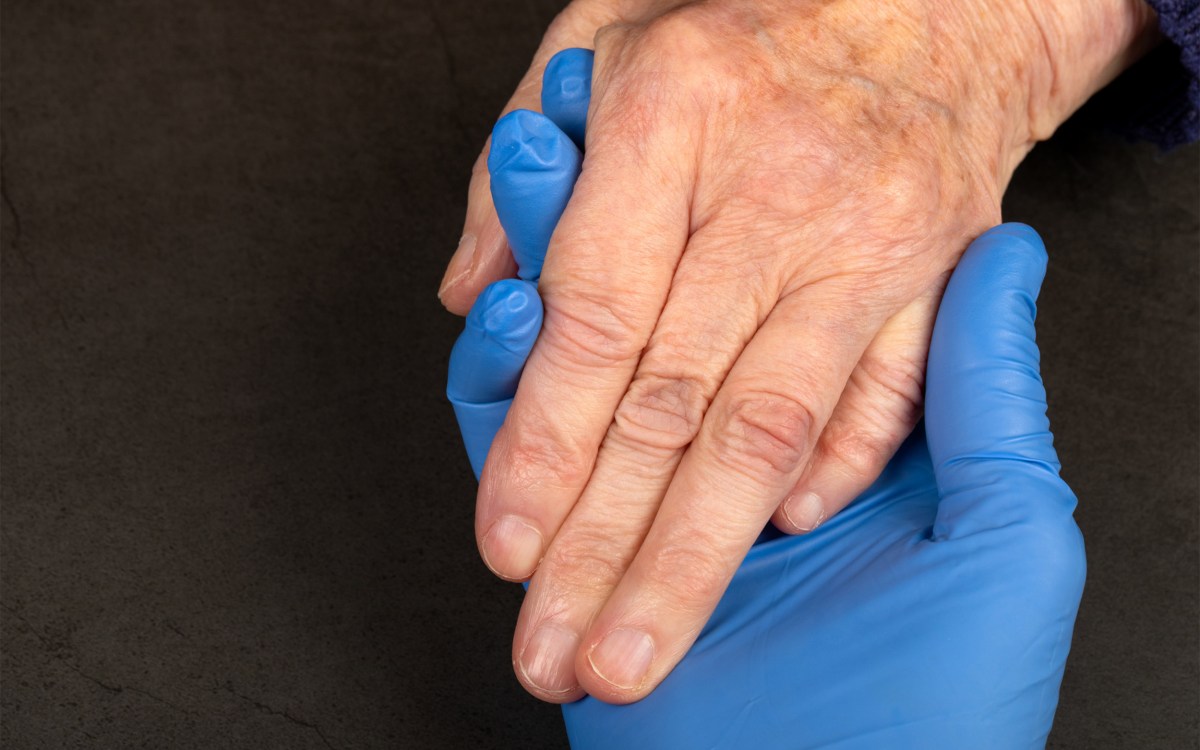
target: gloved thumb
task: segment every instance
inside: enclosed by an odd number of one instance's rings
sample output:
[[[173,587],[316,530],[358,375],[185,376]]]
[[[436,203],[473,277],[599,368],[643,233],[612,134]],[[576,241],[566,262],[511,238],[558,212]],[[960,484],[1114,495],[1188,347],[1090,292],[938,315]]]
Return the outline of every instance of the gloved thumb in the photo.
[[[1069,520],[1075,506],[1075,496],[1059,477],[1060,467],[1046,415],[1046,395],[1039,369],[1040,357],[1035,338],[1036,299],[1046,271],[1047,254],[1040,236],[1029,226],[1010,222],[993,228],[971,243],[950,280],[937,317],[929,357],[926,394],[926,435],[941,498],[932,537],[936,540],[962,537],[976,532],[1058,516]]]

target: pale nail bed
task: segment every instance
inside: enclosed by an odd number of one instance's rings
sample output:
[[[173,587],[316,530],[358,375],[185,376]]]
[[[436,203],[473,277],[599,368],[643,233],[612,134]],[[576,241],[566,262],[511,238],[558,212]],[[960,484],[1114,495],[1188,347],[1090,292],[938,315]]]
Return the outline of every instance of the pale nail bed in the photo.
[[[574,671],[574,659],[579,643],[579,636],[571,630],[555,623],[546,623],[537,628],[520,657],[519,667],[528,682],[544,691],[552,693],[567,693],[578,686]]]
[[[598,675],[616,687],[624,689],[632,689],[638,687],[643,681],[652,661],[655,649],[653,641],[648,634],[636,629],[628,628],[618,628],[609,633],[588,655],[589,662]]]
[[[502,577],[514,580],[522,580],[531,576],[540,561],[543,551],[543,538],[540,532],[530,523],[514,515],[506,515],[497,520],[484,537],[481,548],[485,563],[493,572]]]
[[[821,524],[825,518],[826,514],[823,501],[816,493],[807,492],[800,495],[789,497],[785,502],[783,508],[783,514],[796,529],[801,532],[811,531]]]

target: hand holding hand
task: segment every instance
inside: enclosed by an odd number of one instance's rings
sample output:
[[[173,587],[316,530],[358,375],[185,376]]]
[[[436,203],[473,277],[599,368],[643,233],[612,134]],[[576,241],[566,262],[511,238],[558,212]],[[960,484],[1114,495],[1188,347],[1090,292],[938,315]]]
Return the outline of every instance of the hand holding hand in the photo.
[[[1001,225],[974,241],[953,276],[941,306],[930,353],[926,427],[910,437],[876,483],[845,511],[808,536],[768,535],[752,548],[691,651],[651,695],[632,705],[614,706],[589,698],[563,707],[573,748],[755,747],[924,748],[1042,748],[1051,725],[1084,577],[1083,543],[1072,517],[1076,499],[1060,478],[1048,426],[1034,334],[1034,301],[1044,273],[1046,254],[1036,233],[1022,225]],[[505,309],[491,293],[475,306],[504,330]],[[522,348],[533,346],[523,315],[516,313]],[[468,418],[461,421],[465,435],[491,426]],[[471,375],[455,366],[450,381]]]
[[[493,195],[519,261],[527,228],[531,258],[547,258],[540,280],[545,324],[481,480],[476,529],[485,562],[501,576],[520,581],[539,570],[516,633],[516,654],[525,686],[547,700],[570,701],[586,691],[612,701],[634,701],[649,692],[688,649],[764,522],[794,532],[813,529],[869,485],[918,417],[929,328],[945,277],[969,239],[999,220],[999,195],[1019,157],[1132,55],[1148,13],[1116,0],[1070,18],[1062,5],[989,3],[970,10],[935,2],[801,5],[742,0],[704,3],[577,3],[552,28],[547,46],[600,22],[595,61],[559,56],[548,68],[542,115],[518,111],[501,118],[488,155]],[[580,176],[574,190],[548,189],[567,163]],[[529,199],[547,208],[529,228],[516,226]],[[588,111],[584,164],[560,129],[579,138]],[[502,195],[525,195],[506,219]],[[556,111],[545,102],[573,93],[573,104]],[[528,98],[537,88],[533,72],[515,99]],[[456,282],[443,291],[449,305],[466,287]]]

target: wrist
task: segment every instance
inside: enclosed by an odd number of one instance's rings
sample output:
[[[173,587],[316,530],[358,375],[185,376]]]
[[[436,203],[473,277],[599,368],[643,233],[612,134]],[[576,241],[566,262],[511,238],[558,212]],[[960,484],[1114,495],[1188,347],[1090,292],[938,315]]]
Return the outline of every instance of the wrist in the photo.
[[[1143,55],[1161,39],[1153,9],[1143,0],[1025,0],[1024,4],[1043,41],[1044,54],[1049,73],[1031,84],[1031,104],[1029,120],[1030,145],[1050,137],[1056,128],[1092,96]]]
[[[1143,0],[988,0],[968,9],[947,0],[932,0],[933,4],[957,14],[970,30],[963,34],[963,52],[976,62],[978,91],[983,93],[979,117],[992,117],[999,126],[995,157],[995,178],[1002,191],[1018,164],[1037,142],[1048,139],[1065,120],[1099,90],[1150,49],[1160,38],[1153,9]]]

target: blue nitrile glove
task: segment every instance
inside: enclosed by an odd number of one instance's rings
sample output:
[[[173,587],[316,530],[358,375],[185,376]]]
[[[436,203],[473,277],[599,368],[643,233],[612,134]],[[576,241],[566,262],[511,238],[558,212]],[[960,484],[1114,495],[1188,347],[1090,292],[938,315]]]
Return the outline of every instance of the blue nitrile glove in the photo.
[[[692,650],[653,694],[638,703],[618,708],[589,698],[563,708],[574,748],[1043,748],[1050,729],[1084,579],[1083,541],[1072,516],[1076,498],[1058,475],[1034,339],[1034,300],[1044,274],[1046,255],[1037,233],[1024,225],[1008,224],[992,229],[970,246],[951,280],[939,312],[929,359],[925,433],[918,427],[874,485],[845,510],[805,537],[774,536],[753,547]]]
[[[593,54],[590,50],[572,48],[553,55],[545,68],[541,100],[545,114],[519,109],[506,114],[494,126],[488,160],[488,165],[493,202],[505,231],[522,279],[538,280],[552,233],[570,197],[581,169],[583,138],[590,95]]]
[[[692,650],[655,692],[639,703],[617,707],[588,698],[563,708],[572,745],[578,748],[990,748],[1041,747],[1049,730],[1083,581],[1082,540],[1072,518],[1075,497],[1058,477],[1033,334],[1034,299],[1044,273],[1045,250],[1032,228],[1011,224],[994,228],[970,246],[949,284],[935,327],[927,378],[927,442],[919,427],[878,481],[851,506],[805,537],[768,534],[752,549]],[[487,360],[488,355],[458,353],[497,346],[467,329],[452,362],[451,387],[465,378],[482,387],[488,373],[461,374],[458,362]],[[474,412],[459,411],[461,427],[475,451],[483,451],[500,420],[474,420]],[[502,411],[515,386],[515,369],[495,373],[506,385],[491,393]],[[568,170],[543,172],[546,180],[575,179]],[[524,211],[551,213],[543,204],[528,202]],[[494,310],[497,303],[484,295],[476,308]],[[505,316],[489,317],[498,332]],[[523,346],[532,347],[533,334],[526,331]],[[557,182],[545,192],[562,195]]]
[[[494,203],[518,265],[519,277],[537,282],[553,230],[570,197],[583,160],[579,149],[565,133],[574,133],[581,145],[589,100],[593,52],[571,48],[555,55],[546,66],[542,99],[543,110],[551,116],[517,109],[500,119],[494,128],[488,162]],[[538,334],[542,317],[541,302],[532,283],[504,279],[487,287],[478,297],[466,320],[466,327],[451,353],[447,394],[455,410],[475,476],[480,477],[487,451],[509,408],[524,363]]]
[[[590,99],[594,56],[591,50],[572,48],[559,52],[548,61],[544,72],[541,99],[542,110],[548,118],[567,134],[579,149],[583,150],[586,120]]]
[[[491,284],[479,295],[466,319],[465,328],[451,351],[447,392],[460,425],[470,462],[477,479],[481,474],[488,450],[511,404],[522,369],[537,337],[542,321],[542,303],[532,283],[515,279],[506,279]]]

